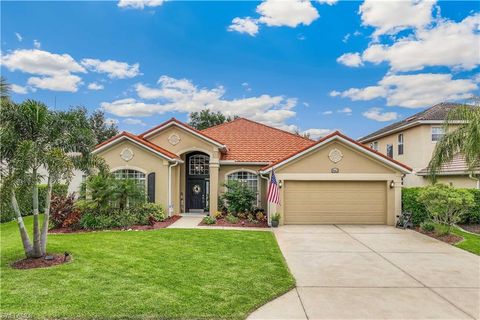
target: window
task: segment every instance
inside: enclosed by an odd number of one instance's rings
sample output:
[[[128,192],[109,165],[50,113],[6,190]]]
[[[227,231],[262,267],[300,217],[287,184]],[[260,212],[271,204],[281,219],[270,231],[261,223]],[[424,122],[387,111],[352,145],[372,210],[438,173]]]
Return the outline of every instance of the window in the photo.
[[[432,127],[431,130],[431,138],[432,142],[435,142],[440,141],[444,134],[444,131],[442,127]]]
[[[399,134],[398,137],[398,155],[403,155],[404,153],[404,139],[403,134]]]
[[[144,173],[136,170],[130,169],[121,169],[114,172],[113,173],[114,177],[117,179],[128,179],[135,180],[139,186],[145,188],[146,176]]]
[[[251,190],[257,195],[257,202],[259,201],[258,182],[258,176],[255,174],[250,172],[244,171],[238,171],[227,176],[227,180],[235,180],[240,181],[246,184],[249,188]]]
[[[209,175],[209,156],[200,154],[196,154],[189,157],[189,175]]]
[[[370,146],[373,150],[378,151],[378,141],[374,141],[376,142],[372,142],[370,145]]]
[[[393,158],[393,145],[391,144],[387,144],[386,148],[386,152],[388,157]]]

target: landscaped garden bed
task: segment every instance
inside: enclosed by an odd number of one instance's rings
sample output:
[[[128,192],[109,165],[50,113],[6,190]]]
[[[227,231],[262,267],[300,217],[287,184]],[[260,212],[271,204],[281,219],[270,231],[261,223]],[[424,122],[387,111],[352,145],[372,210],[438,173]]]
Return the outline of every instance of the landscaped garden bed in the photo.
[[[266,220],[259,221],[257,220],[250,220],[246,218],[238,218],[237,222],[229,222],[233,220],[228,221],[225,217],[220,217],[222,218],[215,218],[215,222],[213,223],[206,223],[205,219],[201,221],[199,225],[204,226],[209,226],[232,227],[245,227],[264,228],[268,228],[268,224]]]
[[[417,231],[428,236],[449,244],[454,245],[464,240],[464,238],[451,233],[449,234],[440,234],[435,231],[431,231],[429,232],[424,230],[420,228],[416,228],[416,232]]]
[[[44,268],[59,265],[65,263],[71,262],[71,256],[68,252],[63,254],[48,254],[44,257],[36,258],[26,258],[18,260],[12,263],[11,266],[16,269],[27,269]]]

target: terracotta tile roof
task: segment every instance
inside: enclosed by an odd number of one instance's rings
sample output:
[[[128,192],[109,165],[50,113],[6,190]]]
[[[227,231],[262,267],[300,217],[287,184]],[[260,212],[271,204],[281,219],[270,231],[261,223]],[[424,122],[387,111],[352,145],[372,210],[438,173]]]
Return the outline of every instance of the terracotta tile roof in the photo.
[[[437,175],[446,175],[459,174],[461,175],[470,173],[466,162],[464,157],[460,154],[456,154],[451,161],[446,163],[442,165]],[[429,168],[427,167],[417,172],[418,175],[429,175]],[[478,174],[480,171],[480,167],[476,167],[473,171]]]
[[[176,119],[177,118],[172,118],[140,134],[138,137],[143,138],[150,133],[154,131],[171,123],[174,123],[180,126],[180,127],[184,127],[193,131],[199,135],[211,140],[212,140],[219,144],[223,144],[223,143],[205,133],[205,132],[200,131],[193,127]]]
[[[261,169],[263,171],[268,169],[280,163],[289,159],[302,152],[307,150],[316,145],[320,144],[329,139],[335,136],[338,136],[364,149],[369,152],[381,157],[388,161],[393,163],[404,168],[409,171],[412,171],[412,168],[398,161],[388,157],[385,155],[364,145],[345,135],[338,131],[335,131],[322,138],[316,142],[308,146],[296,151],[285,157]]]
[[[273,162],[283,158],[287,155],[304,148],[310,146],[316,142],[311,140],[280,129],[275,128],[243,118],[239,118],[235,120],[203,130],[201,132],[221,142],[227,146],[228,151],[222,155],[221,160],[233,160],[241,162]]]
[[[359,139],[360,142],[364,143],[369,142],[374,138],[378,138],[389,133],[389,132],[393,130],[398,129],[409,124],[412,124],[418,121],[426,121],[445,120],[447,115],[449,111],[462,105],[463,104],[451,103],[440,103],[433,106],[404,119],[387,126],[378,130]]]
[[[180,159],[179,156],[167,150],[162,148],[157,145],[150,142],[140,137],[135,135],[124,131],[119,134],[95,146],[94,151],[105,145],[106,145],[120,138],[125,137],[131,138],[133,140],[160,153],[164,155],[168,158],[175,159]]]

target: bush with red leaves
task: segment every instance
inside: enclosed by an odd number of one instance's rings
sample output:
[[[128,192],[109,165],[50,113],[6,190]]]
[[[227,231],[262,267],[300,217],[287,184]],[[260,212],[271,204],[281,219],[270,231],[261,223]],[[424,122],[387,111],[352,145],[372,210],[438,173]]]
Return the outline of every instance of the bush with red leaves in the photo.
[[[75,199],[75,194],[71,193],[70,195],[66,196],[53,196],[51,201],[50,214],[50,221],[53,228],[74,228],[79,227],[79,222],[82,215],[81,211],[74,207]]]

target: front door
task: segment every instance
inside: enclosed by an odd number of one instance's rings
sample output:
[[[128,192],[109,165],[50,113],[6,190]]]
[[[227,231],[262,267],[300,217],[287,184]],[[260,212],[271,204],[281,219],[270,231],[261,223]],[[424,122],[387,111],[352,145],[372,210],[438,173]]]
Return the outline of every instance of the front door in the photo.
[[[206,207],[207,194],[206,185],[206,179],[189,179],[187,185],[187,189],[188,211],[198,211],[202,210],[203,211]]]

